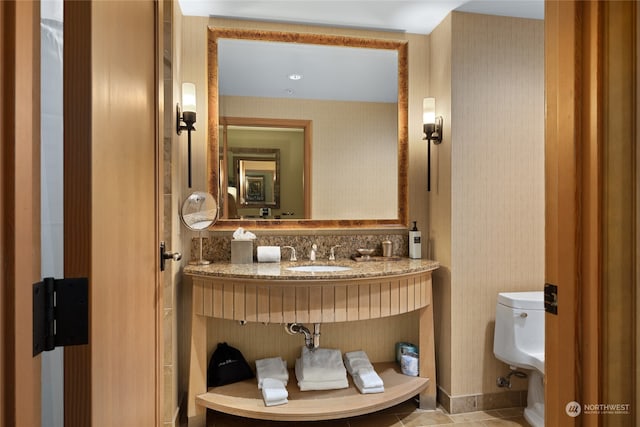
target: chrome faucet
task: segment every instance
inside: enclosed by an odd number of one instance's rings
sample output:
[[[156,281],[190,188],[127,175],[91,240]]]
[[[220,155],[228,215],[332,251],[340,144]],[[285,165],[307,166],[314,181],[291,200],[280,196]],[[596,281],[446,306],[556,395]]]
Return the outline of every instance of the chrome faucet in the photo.
[[[290,260],[289,261],[293,262],[297,261],[296,252],[294,247],[290,246],[283,246],[283,248],[287,248],[291,250]]]
[[[312,244],[312,245],[309,257],[310,261],[314,261],[316,260],[317,250],[318,248],[316,243]]]
[[[330,248],[329,262],[330,261],[335,261],[336,257],[335,256],[335,249],[341,247],[341,245],[335,245]]]

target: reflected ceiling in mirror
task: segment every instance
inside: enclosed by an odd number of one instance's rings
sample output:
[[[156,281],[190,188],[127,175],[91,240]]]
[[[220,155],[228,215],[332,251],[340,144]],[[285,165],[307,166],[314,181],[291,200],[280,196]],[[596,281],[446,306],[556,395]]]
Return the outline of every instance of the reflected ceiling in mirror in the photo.
[[[309,119],[312,123],[312,148],[309,158],[311,164],[306,205],[311,206],[311,215],[305,219],[241,220],[220,219],[214,228],[230,228],[238,226],[261,228],[330,228],[407,226],[407,45],[404,41],[251,30],[209,28],[209,189],[217,198],[220,192],[219,169],[223,136],[219,130],[220,116],[292,119]],[[346,66],[347,59],[355,59],[356,66]],[[276,57],[277,66],[265,65]],[[305,58],[302,62],[292,63],[294,57]],[[236,77],[242,77],[241,83],[235,82]],[[338,114],[329,117],[328,111]],[[329,77],[323,83],[321,76]]]
[[[396,50],[288,43],[256,40],[218,39],[218,63],[219,73],[218,92],[220,97],[227,96],[297,99],[312,99],[330,101],[397,103],[398,94],[397,73],[398,55]]]

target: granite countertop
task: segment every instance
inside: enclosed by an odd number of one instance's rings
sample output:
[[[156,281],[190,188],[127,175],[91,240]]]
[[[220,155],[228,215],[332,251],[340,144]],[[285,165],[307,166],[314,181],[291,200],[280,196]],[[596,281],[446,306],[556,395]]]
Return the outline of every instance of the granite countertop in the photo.
[[[419,259],[414,259],[399,257],[393,257],[388,260],[381,257],[373,257],[368,261],[358,261],[350,259],[339,259],[335,261],[318,260],[314,262],[306,260],[295,262],[265,263],[239,264],[232,264],[228,262],[215,262],[211,264],[202,266],[196,265],[187,265],[184,269],[185,274],[195,276],[203,276],[254,279],[305,280],[330,279],[351,279],[404,274],[436,270],[439,266],[438,261]],[[351,267],[347,270],[331,272],[306,272],[290,271],[288,267],[307,266],[309,265],[324,266],[330,265],[332,266]]]

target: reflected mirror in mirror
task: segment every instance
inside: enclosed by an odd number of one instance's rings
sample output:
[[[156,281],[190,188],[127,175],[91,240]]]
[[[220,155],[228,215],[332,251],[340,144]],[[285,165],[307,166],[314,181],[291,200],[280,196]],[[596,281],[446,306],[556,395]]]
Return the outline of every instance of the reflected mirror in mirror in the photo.
[[[216,157],[210,164],[209,186],[216,196],[220,190],[222,205],[227,197],[223,167],[228,161],[220,162],[225,155],[224,136],[220,125],[228,117],[245,118],[306,120],[310,122],[312,148],[305,158],[309,163],[302,202],[307,210],[299,216],[300,209],[285,207],[284,187],[287,180],[281,177],[281,211],[295,213],[291,216],[273,215],[266,222],[260,214],[255,226],[287,226],[286,221],[296,220],[295,226],[364,226],[391,225],[406,226],[407,192],[407,83],[406,42],[402,41],[252,30],[210,28],[209,67],[210,97],[209,122],[221,131],[210,134],[210,154]],[[235,220],[224,210],[220,223],[234,227],[234,221],[251,220],[256,215],[238,215]],[[256,197],[261,198],[260,184],[255,180]],[[247,187],[237,187],[238,193]]]
[[[310,187],[307,154],[310,150],[309,131],[310,122],[298,120],[282,120],[222,117],[220,128],[220,186],[221,194],[228,194],[221,205],[221,218],[246,220],[251,219],[278,219],[307,218],[310,200],[307,195]]]
[[[237,157],[234,160],[237,173],[238,202],[240,207],[278,208],[280,197],[277,193],[279,175],[277,168],[279,161],[262,159],[255,157],[249,157],[245,158]]]
[[[190,261],[190,264],[201,265],[210,264],[210,261],[203,259],[202,232],[212,226],[216,221],[218,217],[218,206],[216,201],[212,195],[201,191],[197,191],[190,194],[183,203],[180,214],[184,225],[190,230],[199,232],[199,259]]]

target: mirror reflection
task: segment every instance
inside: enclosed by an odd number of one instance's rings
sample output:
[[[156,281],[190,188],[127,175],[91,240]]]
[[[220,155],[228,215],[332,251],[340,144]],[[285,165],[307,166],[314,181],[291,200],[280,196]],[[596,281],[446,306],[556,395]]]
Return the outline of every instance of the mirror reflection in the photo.
[[[191,230],[199,233],[199,258],[192,260],[188,263],[196,265],[207,265],[211,262],[203,258],[203,239],[202,232],[212,226],[216,221],[218,217],[218,205],[212,195],[208,193],[200,191],[193,191],[185,200],[182,205],[180,212],[181,219],[186,227]]]
[[[275,120],[222,117],[220,129],[220,189],[222,194],[227,194],[226,205],[222,206],[222,217],[228,219],[303,219],[309,217],[310,198],[307,196],[310,184],[308,154],[310,152],[309,129],[310,122],[295,120]]]
[[[222,221],[264,219],[281,221],[295,219],[302,225],[308,220],[320,225],[331,225],[338,221],[346,225],[406,225],[406,108],[407,98],[406,75],[406,42],[304,34],[232,29],[210,29],[210,95],[213,101],[209,121],[218,126],[219,133],[211,133],[210,152],[218,158],[208,164],[219,166],[211,170],[209,183],[214,194],[221,193]],[[309,122],[308,146],[298,164],[305,164],[302,178],[285,178],[284,152],[281,148],[281,172],[274,180],[270,174],[253,173],[251,177],[239,173],[245,163],[235,163],[236,154],[230,151],[229,130],[224,124],[228,117],[286,120],[303,120]],[[279,209],[275,198],[270,200],[268,183],[277,181],[280,191]],[[285,197],[293,183],[304,188]],[[242,145],[244,149],[262,149],[275,147]]]
[[[273,159],[265,159],[258,156],[244,157],[240,157],[234,156],[235,171],[237,172],[237,180],[238,198],[239,206],[244,207],[278,208],[280,200],[278,184],[279,170],[279,150],[274,150]]]
[[[195,191],[188,196],[183,203],[181,210],[181,218],[186,227],[193,231],[200,231],[209,228],[216,220],[218,216],[218,207],[216,202],[211,194],[199,191]]]

